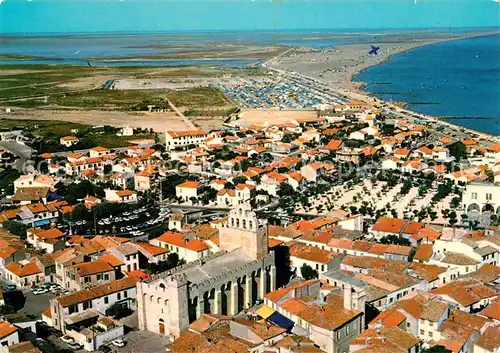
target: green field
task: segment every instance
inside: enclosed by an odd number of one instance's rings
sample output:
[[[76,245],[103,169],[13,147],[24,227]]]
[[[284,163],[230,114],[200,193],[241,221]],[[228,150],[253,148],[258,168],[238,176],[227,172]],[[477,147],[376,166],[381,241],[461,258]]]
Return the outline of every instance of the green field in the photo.
[[[52,149],[48,152],[54,152],[65,149],[59,145],[59,139],[64,136],[71,135],[75,135],[70,131],[77,128],[81,137],[81,141],[89,147],[101,146],[109,148],[123,147],[134,144],[129,140],[140,139],[154,139],[155,135],[145,134],[134,136],[117,136],[115,132],[110,132],[98,133],[98,130],[88,125],[61,121],[23,120],[0,119],[0,131],[20,129],[35,136],[43,137],[43,143],[47,149]]]
[[[35,120],[22,120],[0,119],[0,131],[5,130],[3,131],[21,129],[36,136],[40,136],[44,137],[50,135],[60,137],[71,135],[71,130],[74,129],[82,130],[91,128],[91,126],[87,125],[61,121],[49,120],[51,121]]]
[[[167,97],[171,100],[174,105],[179,106],[193,108],[216,107],[223,107],[228,106],[229,108],[234,106],[220,89],[212,87],[199,87],[185,90],[167,90]]]
[[[46,103],[67,107],[96,108],[107,109],[130,110],[146,110],[148,105],[165,105],[165,93],[161,90],[93,90],[89,91],[84,91],[61,95],[51,95]]]
[[[210,87],[202,87],[183,90],[109,90],[93,89],[109,80],[115,80],[127,78],[146,79],[170,79],[205,77],[220,77],[230,75],[249,75],[260,74],[261,70],[257,68],[226,68],[197,66],[183,67],[101,67],[54,65],[2,65],[0,69],[0,105],[5,105],[29,108],[49,105],[66,107],[112,109],[123,110],[143,110],[149,105],[165,106],[165,100],[166,96],[176,105],[191,109],[211,107],[217,107],[221,109],[229,109],[234,106],[219,89]]]

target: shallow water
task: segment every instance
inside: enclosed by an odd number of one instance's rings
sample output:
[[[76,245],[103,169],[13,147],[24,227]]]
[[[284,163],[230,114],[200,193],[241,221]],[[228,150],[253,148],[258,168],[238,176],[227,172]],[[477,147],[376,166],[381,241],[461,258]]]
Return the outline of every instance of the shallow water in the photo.
[[[354,80],[368,83],[363,89],[384,100],[405,102],[409,103],[408,108],[423,113],[436,116],[446,116],[451,123],[500,136],[500,35],[494,35],[440,43],[415,49],[392,57],[386,62],[380,65],[368,68],[356,76]]]

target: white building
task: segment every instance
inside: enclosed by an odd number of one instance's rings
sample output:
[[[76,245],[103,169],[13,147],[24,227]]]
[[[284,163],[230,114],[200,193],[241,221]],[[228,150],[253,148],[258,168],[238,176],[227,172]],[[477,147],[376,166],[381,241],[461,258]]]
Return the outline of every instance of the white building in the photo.
[[[158,237],[149,241],[150,244],[159,247],[167,249],[171,252],[174,252],[178,254],[180,259],[183,259],[187,262],[191,262],[202,258],[206,256],[210,253],[210,247],[201,240],[197,239],[190,239],[181,233],[167,232]]]
[[[176,186],[176,197],[178,197],[187,202],[188,201],[193,197],[197,199],[200,194],[201,189],[201,185],[199,182],[195,181],[187,181],[183,183],[180,183],[182,184]]]
[[[129,190],[117,190],[105,189],[105,199],[110,202],[127,203],[133,203],[137,202],[137,193],[133,191]]]
[[[79,143],[79,139],[77,137],[73,136],[66,136],[60,138],[60,144],[66,147],[70,147]]]
[[[123,128],[116,134],[119,136],[133,136],[134,134],[134,129],[132,127],[128,126]]]
[[[139,279],[135,277],[125,277],[125,278],[81,291],[73,293],[69,295],[61,296],[51,300],[50,304],[52,321],[53,327],[66,334],[67,326],[74,326],[80,322],[93,318],[97,318],[109,308],[117,303],[128,307],[132,310],[136,308],[136,285]]]
[[[463,208],[468,214],[470,219],[477,219],[482,215],[486,213],[500,215],[500,185],[489,183],[472,183],[467,186],[462,197]]]
[[[0,345],[5,346],[11,346],[11,345],[19,343],[19,334],[16,327],[8,322],[4,321],[0,321]]]
[[[97,147],[92,148],[89,150],[89,154],[90,158],[96,158],[111,154],[110,150],[106,148],[99,146]]]
[[[206,138],[208,137],[208,133],[202,130],[192,130],[188,131],[166,131],[166,150],[172,150],[178,148],[186,147],[190,145],[195,145],[197,146],[203,143]]]

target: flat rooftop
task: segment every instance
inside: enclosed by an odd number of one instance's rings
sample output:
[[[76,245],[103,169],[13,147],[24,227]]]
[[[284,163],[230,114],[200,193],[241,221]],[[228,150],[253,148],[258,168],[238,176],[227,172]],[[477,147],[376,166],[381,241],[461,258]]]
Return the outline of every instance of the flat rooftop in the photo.
[[[242,249],[237,249],[231,252],[227,253],[210,260],[201,266],[192,267],[180,272],[186,274],[188,281],[192,284],[196,284],[217,276],[229,271],[240,267],[254,260],[246,255]]]

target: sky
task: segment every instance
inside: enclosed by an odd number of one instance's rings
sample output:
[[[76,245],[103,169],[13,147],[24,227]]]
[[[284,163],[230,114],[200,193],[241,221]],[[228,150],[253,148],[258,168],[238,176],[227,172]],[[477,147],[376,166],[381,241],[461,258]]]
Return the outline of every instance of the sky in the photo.
[[[85,32],[155,32],[200,30],[204,31],[227,30],[238,30],[249,31],[254,30],[325,29],[374,29],[397,28],[500,27],[500,3],[489,0],[415,0],[384,0],[293,0],[227,0],[223,1],[205,0],[59,0],[0,0],[0,32],[4,34],[11,33],[62,33]]]

